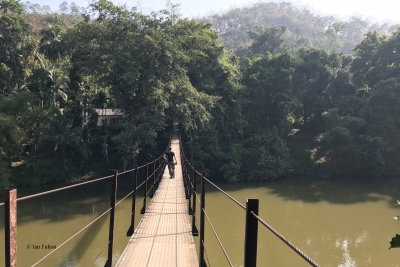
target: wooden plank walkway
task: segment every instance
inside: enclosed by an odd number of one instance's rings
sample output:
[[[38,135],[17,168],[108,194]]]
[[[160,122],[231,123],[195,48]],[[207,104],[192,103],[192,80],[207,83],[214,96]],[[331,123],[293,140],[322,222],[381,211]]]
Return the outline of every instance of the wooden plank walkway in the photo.
[[[178,163],[175,167],[175,178],[171,179],[168,172],[168,167],[165,168],[161,182],[141,221],[127,245],[116,266],[122,267],[126,266],[145,267],[161,267],[177,266],[182,267],[199,266],[198,262],[196,250],[191,231],[191,227],[187,203],[185,197],[180,156],[180,149],[179,140],[176,136],[172,138],[171,147],[177,159]]]

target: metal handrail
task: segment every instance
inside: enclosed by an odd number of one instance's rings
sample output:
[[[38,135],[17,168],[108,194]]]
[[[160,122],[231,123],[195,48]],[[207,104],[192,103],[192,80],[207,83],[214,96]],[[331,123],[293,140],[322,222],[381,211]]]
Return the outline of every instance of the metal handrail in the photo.
[[[88,181],[83,182],[71,185],[58,188],[38,193],[18,198],[17,197],[17,201],[21,201],[45,195],[52,193],[61,191],[72,188],[77,187],[88,184],[112,178],[115,175],[110,175],[108,176],[107,176]],[[152,164],[156,162],[162,158],[163,153],[162,155],[152,161],[142,165],[138,167],[137,168],[139,170],[142,168],[146,167],[147,164]],[[136,170],[136,168],[134,168],[133,169],[127,170],[119,173],[119,175],[124,175],[122,174],[130,173]],[[4,205],[6,203],[2,202],[1,201],[0,206],[0,207]],[[149,178],[152,176],[148,177]]]
[[[82,228],[59,245],[53,250],[51,251],[35,263],[30,267],[32,267],[36,266],[48,257],[74,238],[89,227],[105,215],[109,212],[110,212],[112,208],[109,208],[99,216],[93,220],[88,224]]]
[[[252,211],[249,213],[262,225],[268,229],[273,233],[287,245],[296,253],[305,260],[312,266],[319,267],[319,265],[303,252],[284,237],[256,214]],[[201,173],[193,167],[187,159],[184,153],[182,144],[182,140],[180,138],[181,150],[181,157],[183,161],[183,165],[186,167],[187,166],[197,175],[198,175],[205,181],[211,185],[216,189],[222,193],[236,204],[243,209],[247,211],[247,208],[237,200],[214,183],[208,179]],[[217,238],[218,242],[226,257],[230,265],[232,264],[225,250],[222,245],[218,236],[204,208],[203,211],[210,224],[212,230]],[[189,180],[188,182],[192,189],[195,196],[200,203],[201,201],[198,196],[196,190],[195,192],[193,183]]]
[[[153,185],[151,186],[149,191],[145,192],[144,201],[149,192],[154,189],[162,173],[160,169],[164,167],[163,156],[165,152],[152,161],[138,167],[118,173],[117,170],[115,174],[75,184],[54,189],[18,198],[14,197],[15,205],[11,207],[10,205],[6,206],[5,213],[6,218],[6,214],[15,213],[16,202],[25,200],[53,193],[80,186],[97,182],[108,179],[114,178],[112,186],[112,196],[111,207],[104,212],[71,236],[31,266],[36,266],[65,245],[66,244],[92,225],[101,218],[110,212],[110,225],[109,242],[105,245],[109,247],[109,259],[112,257],[112,251],[114,231],[114,214],[116,207],[130,196],[136,192],[145,184],[147,189],[147,182],[153,177]],[[120,175],[135,172],[135,178],[137,182],[137,175],[140,169],[145,167],[147,168],[146,177],[142,183],[137,186],[135,181],[135,188],[121,199],[116,203],[116,196],[118,175]],[[15,236],[6,235],[6,240],[14,240]],[[148,167],[149,165],[153,165],[153,168],[150,174]],[[10,248],[6,246],[6,251],[11,251]],[[108,260],[106,264],[111,265],[111,261]],[[2,202],[0,206],[4,206],[6,202]],[[16,230],[16,221],[13,224]],[[156,163],[158,165],[157,170],[155,167]],[[16,190],[10,190],[15,192],[16,196]],[[12,257],[16,257],[15,253]],[[6,200],[7,202],[12,200]]]

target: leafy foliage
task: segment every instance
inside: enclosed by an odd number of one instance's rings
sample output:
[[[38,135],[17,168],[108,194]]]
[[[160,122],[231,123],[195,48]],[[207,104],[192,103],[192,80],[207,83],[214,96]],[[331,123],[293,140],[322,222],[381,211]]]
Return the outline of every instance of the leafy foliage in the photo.
[[[144,15],[102,0],[91,4],[85,15],[86,20],[80,20],[71,27],[65,27],[56,23],[32,34],[30,27],[19,13],[7,9],[0,18],[1,38],[8,41],[3,42],[0,73],[2,80],[0,108],[1,150],[1,172],[5,174],[1,184],[19,185],[36,184],[68,178],[101,163],[126,167],[137,163],[160,152],[157,144],[168,131],[167,125],[177,118],[188,132],[195,133],[199,128],[206,127],[212,118],[211,112],[220,98],[215,95],[219,83],[221,89],[228,80],[223,69],[230,66],[215,66],[224,55],[224,50],[218,39],[218,34],[211,29],[211,25],[180,18],[175,14],[173,8],[149,15]],[[96,108],[116,108],[123,110],[124,116],[115,124],[105,124],[98,126]],[[13,177],[13,174],[24,175],[29,168],[40,179],[29,182],[20,177]],[[53,164],[65,172],[57,177],[50,177],[54,172],[44,173],[42,168],[47,169]],[[217,70],[222,73],[202,79]],[[199,77],[199,70],[204,71]],[[15,3],[4,1],[11,5]]]
[[[393,248],[400,247],[400,235],[396,234],[396,236],[392,238],[392,240],[390,242],[390,248]]]
[[[323,16],[317,15],[306,9],[297,7],[293,4],[288,2],[261,2],[242,8],[234,8],[225,13],[211,15],[200,20],[212,23],[214,28],[221,36],[222,41],[228,50],[231,50],[240,55],[244,55],[243,50],[247,50],[249,46],[255,45],[251,42],[254,36],[265,36],[266,32],[274,33],[279,33],[284,41],[286,46],[293,52],[305,47],[321,48],[331,52],[342,52],[346,54],[351,54],[353,49],[364,37],[364,35],[370,31],[378,31],[383,34],[388,33],[395,28],[390,25],[372,25],[358,17],[353,17],[346,21],[341,21],[331,16]],[[276,43],[277,39],[271,38],[267,43]],[[281,32],[282,28],[286,28],[284,32]]]
[[[292,175],[314,175],[320,177],[382,177],[400,174],[399,118],[400,94],[399,29],[387,36],[371,32],[358,44],[369,25],[356,18],[345,24],[332,18],[314,17],[306,10],[300,11],[287,3],[261,3],[247,9],[235,9],[224,15],[208,18],[212,23],[182,18],[177,15],[175,7],[148,15],[102,0],[93,2],[87,10],[81,10],[75,5],[59,7],[63,13],[57,18],[32,6],[22,7],[16,0],[1,1],[0,31],[0,185],[23,186],[66,180],[91,170],[104,171],[108,169],[131,167],[160,153],[168,137],[170,123],[180,121],[186,149],[193,163],[213,177],[231,182],[248,181],[272,181]],[[98,109],[123,110],[123,115],[112,123],[100,122]],[[266,11],[267,17],[260,18],[254,8]],[[259,28],[252,19],[266,22]],[[354,55],[346,55],[340,52],[350,53],[354,46]]]

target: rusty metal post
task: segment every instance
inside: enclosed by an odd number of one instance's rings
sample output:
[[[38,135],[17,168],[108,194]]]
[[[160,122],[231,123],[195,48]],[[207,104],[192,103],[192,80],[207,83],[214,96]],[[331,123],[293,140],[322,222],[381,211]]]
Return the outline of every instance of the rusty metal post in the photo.
[[[146,163],[146,177],[144,191],[144,197],[143,206],[141,210],[141,214],[144,214],[146,210],[146,203],[148,187],[148,174],[149,172],[148,163]]]
[[[192,221],[192,232],[193,236],[198,236],[199,234],[196,225],[196,194],[197,174],[198,173],[194,172],[193,181],[193,198],[192,200],[193,204]]]
[[[114,226],[115,206],[116,202],[117,186],[118,174],[118,170],[117,170],[112,181],[111,196],[111,204],[110,217],[109,232],[108,253],[108,258],[105,267],[110,267],[112,266],[113,246]]]
[[[251,213],[258,215],[259,201],[258,199],[247,199],[246,204],[246,217],[245,236],[245,240],[244,263],[244,267],[256,267],[257,257],[257,249],[258,227],[258,220]]]
[[[201,201],[200,220],[200,245],[199,266],[201,267],[205,267],[206,265],[205,259],[204,256],[204,229],[205,209],[205,184],[204,173],[203,171],[201,178]]]
[[[5,189],[5,217],[4,215],[5,221],[5,267],[17,267],[17,189]]]
[[[136,167],[134,172],[133,179],[133,188],[134,190],[132,194],[132,207],[131,212],[132,210],[131,219],[131,224],[127,232],[127,236],[132,236],[132,235],[134,232],[135,227],[134,226],[135,221],[136,203],[136,198],[137,182],[137,178],[138,168]]]

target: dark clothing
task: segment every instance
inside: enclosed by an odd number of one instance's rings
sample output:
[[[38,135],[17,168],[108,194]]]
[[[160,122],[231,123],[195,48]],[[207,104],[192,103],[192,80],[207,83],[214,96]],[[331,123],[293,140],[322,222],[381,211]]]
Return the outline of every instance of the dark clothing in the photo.
[[[168,164],[168,168],[171,179],[172,178],[174,177],[175,165],[173,162],[169,162]]]
[[[168,163],[169,162],[173,162],[174,160],[174,155],[175,157],[174,152],[170,151],[169,151],[167,152],[166,153]]]

